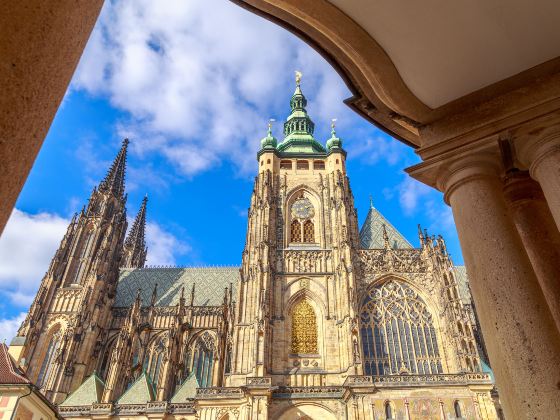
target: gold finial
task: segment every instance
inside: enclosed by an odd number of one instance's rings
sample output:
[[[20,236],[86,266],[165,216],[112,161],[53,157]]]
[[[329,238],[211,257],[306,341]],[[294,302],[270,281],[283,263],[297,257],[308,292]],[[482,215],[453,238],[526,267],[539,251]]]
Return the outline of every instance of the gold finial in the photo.
[[[268,122],[268,131],[267,135],[271,137],[272,135],[272,123],[276,121],[275,119],[271,118],[270,118]]]
[[[336,124],[337,118],[333,118],[332,120],[331,118],[331,129],[334,131]]]
[[[269,132],[272,128],[273,121],[274,123],[276,120],[272,118],[271,117],[268,121],[268,126]]]
[[[296,70],[295,73],[296,86],[299,86],[301,81],[302,73],[300,71]]]

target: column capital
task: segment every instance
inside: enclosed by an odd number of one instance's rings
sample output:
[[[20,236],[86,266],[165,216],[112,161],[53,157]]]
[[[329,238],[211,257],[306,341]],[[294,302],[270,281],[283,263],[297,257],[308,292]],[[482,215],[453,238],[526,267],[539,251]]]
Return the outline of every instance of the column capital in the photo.
[[[551,155],[560,152],[560,121],[558,125],[538,128],[514,134],[514,144],[516,152],[516,158],[522,165],[528,169],[532,177],[535,177],[535,170],[543,159]]]
[[[516,171],[507,174],[504,181],[504,196],[509,205],[517,205],[527,202],[525,201],[540,200],[545,200],[544,195],[538,182],[531,178],[528,171]]]
[[[449,162],[439,172],[437,178],[437,188],[444,193],[444,200],[448,205],[450,197],[457,188],[470,181],[482,178],[494,178],[498,179],[502,170],[501,163],[497,155],[489,151],[475,153],[465,156],[455,158]]]

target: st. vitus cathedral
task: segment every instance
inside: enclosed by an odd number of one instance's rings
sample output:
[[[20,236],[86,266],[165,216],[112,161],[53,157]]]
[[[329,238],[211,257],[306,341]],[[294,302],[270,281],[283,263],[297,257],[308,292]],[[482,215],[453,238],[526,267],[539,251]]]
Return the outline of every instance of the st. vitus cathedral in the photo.
[[[28,314],[10,348],[23,370],[49,400],[57,404],[60,415],[64,418],[253,419],[498,419],[499,405],[487,365],[464,268],[453,266],[443,239],[419,230],[419,248],[415,248],[372,206],[360,231],[345,165],[346,153],[333,128],[325,147],[313,137],[314,124],[306,112],[306,101],[298,79],[281,143],[268,132],[257,155],[258,169],[248,213],[248,226],[241,267],[217,268],[144,268],[147,251],[145,242],[146,198],[127,236],[125,169],[128,140],[124,142],[105,179],[93,190],[87,206],[73,218],[46,274]]]

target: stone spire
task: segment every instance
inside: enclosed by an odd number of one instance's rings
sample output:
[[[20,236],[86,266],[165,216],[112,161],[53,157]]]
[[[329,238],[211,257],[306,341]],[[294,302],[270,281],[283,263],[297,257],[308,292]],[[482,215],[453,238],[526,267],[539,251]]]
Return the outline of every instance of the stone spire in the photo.
[[[127,151],[129,141],[126,137],[122,143],[121,149],[110,168],[106,176],[100,184],[98,189],[102,192],[111,192],[115,197],[120,198],[124,197],[125,185],[125,175]]]
[[[146,194],[143,200],[140,208],[124,244],[124,253],[122,263],[122,267],[133,268],[139,268],[144,266],[147,254],[147,249],[145,239],[146,217],[146,208],[148,199]]]

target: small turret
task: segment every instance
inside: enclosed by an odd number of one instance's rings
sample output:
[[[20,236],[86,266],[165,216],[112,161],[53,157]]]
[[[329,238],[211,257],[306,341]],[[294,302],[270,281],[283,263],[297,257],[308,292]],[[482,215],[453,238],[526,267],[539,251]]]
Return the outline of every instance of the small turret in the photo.
[[[266,137],[261,140],[261,145],[262,149],[275,149],[277,145],[277,140],[272,134],[272,123],[275,120],[271,119],[270,119],[268,123],[268,132]]]
[[[336,150],[342,150],[342,140],[336,136],[335,126],[336,120],[337,119],[332,119],[331,124],[331,137],[327,140],[326,144],[327,148],[329,151]]]

